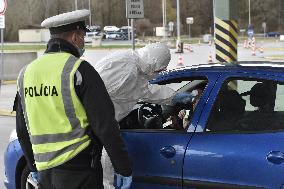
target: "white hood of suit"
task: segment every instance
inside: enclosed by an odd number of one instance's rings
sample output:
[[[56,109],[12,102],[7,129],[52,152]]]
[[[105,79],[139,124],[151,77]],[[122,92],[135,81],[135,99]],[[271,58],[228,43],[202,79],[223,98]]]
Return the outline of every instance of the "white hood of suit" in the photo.
[[[137,52],[142,61],[140,61],[136,62],[137,65],[141,70],[144,73],[150,78],[148,79],[152,79],[158,75],[157,71],[165,70],[167,67],[171,59],[170,51],[166,44],[160,43],[155,43],[146,46],[143,48],[137,50]]]

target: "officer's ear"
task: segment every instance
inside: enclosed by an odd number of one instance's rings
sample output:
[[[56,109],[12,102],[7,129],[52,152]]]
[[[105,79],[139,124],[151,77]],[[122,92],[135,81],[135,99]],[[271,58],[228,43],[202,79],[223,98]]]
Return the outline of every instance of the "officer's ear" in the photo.
[[[71,39],[72,43],[75,44],[77,43],[77,36],[75,32],[72,32]]]

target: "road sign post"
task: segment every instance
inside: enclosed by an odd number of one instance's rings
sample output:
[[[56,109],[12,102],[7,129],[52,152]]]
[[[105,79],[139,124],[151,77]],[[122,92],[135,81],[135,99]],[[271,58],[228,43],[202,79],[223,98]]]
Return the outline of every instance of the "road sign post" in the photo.
[[[126,0],[126,17],[127,19],[131,19],[132,37],[132,49],[135,50],[135,43],[134,36],[135,38],[134,29],[134,19],[143,19],[144,17],[144,5],[143,0]]]
[[[267,26],[265,21],[264,23],[263,21],[262,26],[264,33],[264,38],[266,35],[266,26]]]
[[[179,45],[181,45],[180,42],[180,0],[176,0],[176,5],[177,3],[176,7],[177,5],[177,21],[176,19],[177,25],[177,38],[176,45],[178,51],[179,49]]]
[[[0,78],[0,93],[1,91],[1,87],[2,81],[4,78],[4,50],[3,46],[4,42],[4,30],[3,30],[5,27],[5,16],[4,16],[7,6],[7,0],[0,0],[0,21],[1,37],[1,70],[0,75],[1,73]]]
[[[191,36],[190,25],[194,23],[194,21],[193,17],[188,17],[187,19],[186,17],[186,22],[189,26],[189,38],[191,38]]]
[[[174,30],[174,22],[170,21],[168,24],[169,30],[171,32],[170,35],[171,33],[171,37]]]

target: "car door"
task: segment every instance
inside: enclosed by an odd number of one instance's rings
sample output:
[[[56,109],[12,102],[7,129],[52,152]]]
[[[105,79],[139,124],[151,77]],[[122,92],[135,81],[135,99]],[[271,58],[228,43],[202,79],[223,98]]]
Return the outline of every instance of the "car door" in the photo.
[[[186,147],[193,133],[193,132],[170,130],[162,130],[164,129],[156,130],[143,129],[139,130],[122,130],[122,135],[128,149],[131,158],[133,162],[133,182],[131,188],[134,189],[157,189],[161,188],[166,189],[178,189],[182,188],[182,171],[184,156],[186,149]],[[216,74],[208,75],[205,73],[198,73],[193,76],[200,76],[205,77],[209,80],[207,86],[200,100],[191,120],[191,127],[194,128],[208,97],[217,79]],[[183,74],[181,79],[190,80],[191,73],[187,75]],[[178,76],[167,78],[163,80],[174,79]]]
[[[281,188],[284,181],[284,126],[283,122],[284,102],[284,80],[283,75],[274,73],[270,75],[250,72],[245,73],[223,74],[219,79],[215,87],[212,92],[204,111],[198,123],[203,130],[194,134],[187,148],[184,166],[184,180],[183,184],[184,188],[216,188],[220,189],[225,188]],[[234,77],[238,84],[235,88],[241,89],[240,83],[245,83],[244,79],[248,80],[246,85],[254,80],[261,83],[278,82],[275,103],[274,112],[267,114],[258,113],[256,110],[252,111],[247,110],[255,107],[251,106],[252,99],[244,96],[241,98],[246,101],[246,109],[244,113],[237,119],[237,123],[241,125],[241,128],[227,129],[220,129],[222,122],[218,122],[214,125],[216,132],[206,128],[211,120],[210,116],[213,112],[212,104],[217,103],[217,94],[220,93],[221,88],[224,83]],[[224,123],[226,121],[225,114],[222,118]],[[242,96],[246,94],[244,89]],[[245,117],[249,115],[257,115],[255,116]],[[234,125],[233,121],[228,125]],[[230,99],[231,103],[235,99]],[[254,124],[254,127],[248,128]],[[264,93],[264,90],[260,92]]]

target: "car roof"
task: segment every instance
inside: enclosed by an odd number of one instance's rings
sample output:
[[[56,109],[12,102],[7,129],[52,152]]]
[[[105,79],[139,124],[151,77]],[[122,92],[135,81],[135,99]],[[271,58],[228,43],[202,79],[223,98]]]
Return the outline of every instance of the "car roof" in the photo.
[[[168,71],[169,72],[175,72],[179,70],[189,70],[187,71],[194,70],[206,70],[210,71],[225,70],[223,71],[229,70],[227,71],[234,70],[261,70],[265,71],[265,70],[269,71],[278,70],[284,71],[284,62],[278,62],[260,61],[239,61],[241,62],[223,63],[201,64],[199,65],[186,66],[178,68],[173,69]]]
[[[172,76],[181,73],[188,73],[205,72],[210,73],[214,72],[221,73],[226,73],[239,71],[258,72],[264,72],[271,73],[271,72],[275,73],[284,74],[284,62],[280,62],[258,61],[238,61],[240,62],[224,63],[215,63],[186,66],[177,68],[162,72],[156,79],[152,80],[151,83],[157,83],[164,80],[166,78],[171,75]]]

